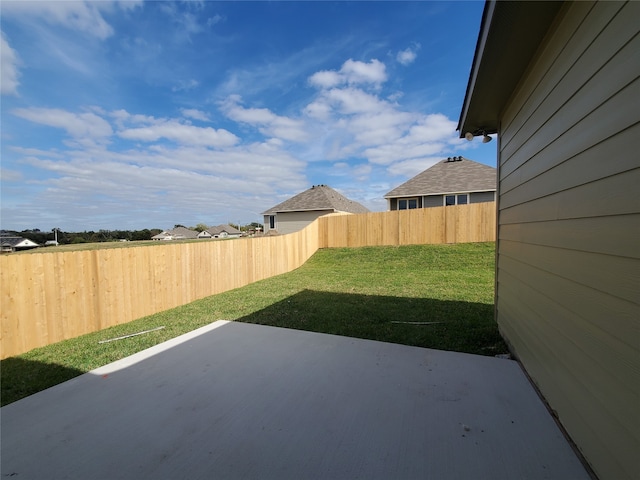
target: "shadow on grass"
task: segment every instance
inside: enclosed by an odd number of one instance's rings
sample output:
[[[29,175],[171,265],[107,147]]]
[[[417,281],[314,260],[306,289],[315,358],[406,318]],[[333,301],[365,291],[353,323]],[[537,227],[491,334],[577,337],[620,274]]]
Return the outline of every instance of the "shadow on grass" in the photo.
[[[0,382],[1,386],[0,399],[1,406],[3,406],[80,375],[86,372],[55,364],[51,364],[15,357],[11,357],[0,361]]]
[[[417,298],[366,295],[305,290],[261,310],[238,319],[237,321],[382,341],[401,344],[491,356],[508,352],[507,347],[500,335],[494,317],[494,308],[492,304]]]
[[[416,346],[491,356],[508,352],[507,348],[499,333],[494,318],[494,309],[492,304],[417,298],[338,293],[309,290],[302,291],[265,308],[240,318],[236,321],[302,330]],[[52,363],[46,363],[21,357],[11,357],[0,361],[1,402],[3,406],[85,373],[84,371]],[[147,347],[140,346],[138,350],[132,348],[125,356]],[[175,335],[188,332],[184,328]],[[191,325],[190,330],[202,325]]]

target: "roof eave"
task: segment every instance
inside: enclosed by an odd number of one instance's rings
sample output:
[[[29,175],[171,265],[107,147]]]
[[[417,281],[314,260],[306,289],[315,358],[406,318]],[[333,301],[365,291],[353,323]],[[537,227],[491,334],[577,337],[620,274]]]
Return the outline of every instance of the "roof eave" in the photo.
[[[305,212],[318,211],[336,211],[336,209],[334,208],[328,207],[326,208],[315,208],[301,209],[283,210],[279,210],[264,212],[264,214],[285,213]]]
[[[466,92],[457,128],[462,139],[468,131],[476,135],[497,133],[500,114],[517,85],[564,2],[560,1],[541,2],[537,1],[504,1],[488,0],[484,8],[479,35]]]
[[[408,197],[425,196],[446,195],[453,194],[476,193],[494,192],[498,189],[496,188],[489,188],[485,189],[467,189],[438,192],[420,193],[405,194],[391,195],[385,195],[383,198],[387,199]]]

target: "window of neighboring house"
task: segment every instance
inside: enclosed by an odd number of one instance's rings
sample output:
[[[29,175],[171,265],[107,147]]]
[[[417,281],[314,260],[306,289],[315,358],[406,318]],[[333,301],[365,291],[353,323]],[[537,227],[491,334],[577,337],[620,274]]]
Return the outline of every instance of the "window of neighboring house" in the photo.
[[[275,229],[275,215],[271,215],[270,217],[269,215],[269,228],[271,229]]]
[[[444,206],[459,205],[468,204],[468,194],[459,194],[455,195],[445,195],[444,198]]]
[[[416,198],[411,198],[409,199],[402,199],[398,200],[398,210],[414,209],[418,208],[418,199]]]

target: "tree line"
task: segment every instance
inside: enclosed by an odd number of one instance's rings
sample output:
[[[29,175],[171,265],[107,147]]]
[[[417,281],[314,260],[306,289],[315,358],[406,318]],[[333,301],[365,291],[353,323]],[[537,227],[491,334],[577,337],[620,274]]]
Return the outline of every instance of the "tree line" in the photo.
[[[124,230],[106,230],[75,232],[68,232],[57,228],[50,231],[43,231],[38,228],[20,231],[4,232],[16,236],[26,238],[36,243],[40,244],[57,239],[59,244],[95,243],[100,242],[127,241],[132,241],[151,240],[152,237],[164,231],[160,229]]]
[[[67,244],[90,243],[122,241],[140,241],[151,240],[153,236],[160,234],[164,230],[155,228],[138,230],[111,230],[101,229],[97,231],[70,232],[64,231],[59,228],[44,231],[36,228],[20,231],[2,231],[3,236],[17,236],[26,238],[36,243],[43,245],[48,241],[57,240],[59,244]],[[253,221],[252,223],[242,226],[234,224],[229,224],[230,226],[247,233],[262,229],[263,225]],[[198,232],[206,230],[211,227],[204,224],[199,224],[194,227],[186,227]],[[177,224],[174,228],[185,226]]]

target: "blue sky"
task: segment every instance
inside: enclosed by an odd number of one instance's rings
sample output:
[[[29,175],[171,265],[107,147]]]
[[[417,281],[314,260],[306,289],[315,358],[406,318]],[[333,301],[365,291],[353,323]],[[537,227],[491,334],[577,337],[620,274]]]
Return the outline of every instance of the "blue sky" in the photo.
[[[155,2],[1,1],[1,228],[17,230],[58,227],[66,231],[157,228],[262,221],[261,212],[315,184],[326,184],[375,211],[386,210],[385,193],[441,159],[458,154],[495,167],[496,143],[460,140],[455,130],[463,101],[481,19],[484,2]]]

